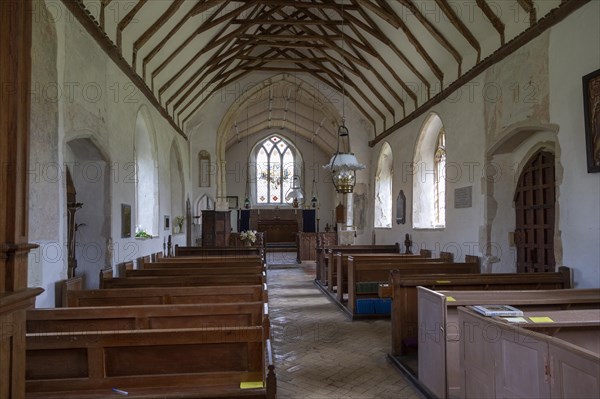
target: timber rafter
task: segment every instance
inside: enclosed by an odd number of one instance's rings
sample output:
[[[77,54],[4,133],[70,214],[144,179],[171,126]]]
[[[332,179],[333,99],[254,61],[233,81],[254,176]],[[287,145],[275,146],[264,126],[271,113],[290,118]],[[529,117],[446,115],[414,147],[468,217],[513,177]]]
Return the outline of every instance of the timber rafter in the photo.
[[[469,9],[477,11],[478,18],[452,0],[435,0],[426,4],[419,0],[169,0],[159,3],[146,0],[134,0],[126,10],[114,11],[121,4],[112,0],[62,0],[79,19],[87,18],[86,27],[107,52],[143,91],[182,135],[188,121],[220,90],[225,90],[255,73],[294,74],[344,94],[373,127],[375,142],[410,118],[425,105],[435,105],[431,93],[439,93],[471,76],[513,40],[529,29],[534,29],[549,15],[559,9],[576,9],[588,0],[504,0],[529,17],[530,27],[524,27],[511,15],[502,15],[493,0],[476,0]],[[541,1],[553,2],[553,8],[538,6]],[[540,9],[547,10],[545,15],[538,15]]]

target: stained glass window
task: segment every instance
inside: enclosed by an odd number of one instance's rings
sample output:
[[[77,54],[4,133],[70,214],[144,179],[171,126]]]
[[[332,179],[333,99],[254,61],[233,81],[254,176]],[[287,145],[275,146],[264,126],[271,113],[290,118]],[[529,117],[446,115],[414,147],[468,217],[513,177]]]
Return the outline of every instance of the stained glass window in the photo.
[[[441,226],[445,225],[445,194],[446,188],[445,167],[446,161],[445,138],[445,132],[443,128],[439,134],[434,156],[435,174],[434,188],[435,202],[435,223],[437,226]]]
[[[285,194],[291,188],[295,167],[295,152],[286,141],[278,136],[273,136],[266,139],[259,147],[256,153],[256,193],[255,197],[258,204],[280,204],[285,203]]]

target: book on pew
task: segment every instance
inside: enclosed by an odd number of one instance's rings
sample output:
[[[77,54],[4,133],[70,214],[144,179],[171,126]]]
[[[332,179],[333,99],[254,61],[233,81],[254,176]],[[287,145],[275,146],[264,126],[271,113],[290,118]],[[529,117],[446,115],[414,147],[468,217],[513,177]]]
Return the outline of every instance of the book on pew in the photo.
[[[516,308],[509,305],[478,305],[469,307],[483,315],[492,317],[495,316],[509,316],[516,317],[523,316],[523,312]]]

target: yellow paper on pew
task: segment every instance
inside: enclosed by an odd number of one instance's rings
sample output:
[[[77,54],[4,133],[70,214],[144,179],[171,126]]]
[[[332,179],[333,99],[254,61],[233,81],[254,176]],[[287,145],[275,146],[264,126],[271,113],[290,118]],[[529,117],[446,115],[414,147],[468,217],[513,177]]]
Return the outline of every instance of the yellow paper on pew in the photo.
[[[535,323],[553,323],[554,321],[549,317],[543,317],[539,316],[541,317],[529,317],[530,320]]]
[[[257,381],[253,382],[241,382],[240,385],[240,389],[252,389],[263,388],[263,382],[261,381]]]
[[[449,296],[447,297],[445,298],[447,298],[447,302],[452,302],[456,301],[453,297]]]
[[[441,284],[448,284],[452,282],[449,280],[437,280],[436,283]]]

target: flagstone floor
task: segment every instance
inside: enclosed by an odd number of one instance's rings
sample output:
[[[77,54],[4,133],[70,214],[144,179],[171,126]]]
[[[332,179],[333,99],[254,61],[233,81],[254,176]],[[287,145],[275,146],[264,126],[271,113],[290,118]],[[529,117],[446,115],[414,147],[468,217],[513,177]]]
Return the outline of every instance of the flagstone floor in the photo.
[[[368,399],[402,398],[421,399],[420,395],[389,362],[386,357],[391,341],[390,320],[362,321],[350,321],[313,283],[316,268],[313,262],[294,265],[295,253],[273,253],[266,261],[274,267],[268,270],[269,295],[269,309],[274,338],[273,346],[278,383],[278,399],[301,399],[359,398]]]

